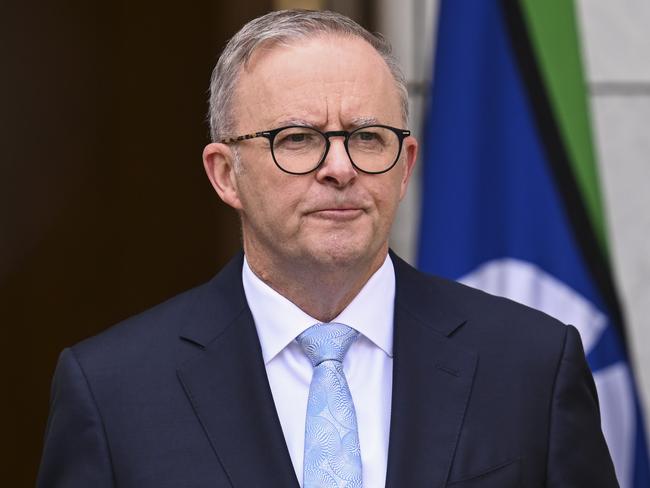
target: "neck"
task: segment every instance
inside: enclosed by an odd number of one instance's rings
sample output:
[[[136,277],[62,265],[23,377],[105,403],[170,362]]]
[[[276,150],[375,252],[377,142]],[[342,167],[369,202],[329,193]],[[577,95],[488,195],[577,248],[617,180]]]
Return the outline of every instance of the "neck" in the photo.
[[[387,252],[387,244],[374,256],[361,262],[349,263],[323,263],[308,259],[301,260],[293,258],[284,263],[281,257],[269,258],[245,246],[247,261],[252,271],[264,282],[308,314],[321,322],[330,322],[344,310],[360,291],[369,279],[384,263]]]

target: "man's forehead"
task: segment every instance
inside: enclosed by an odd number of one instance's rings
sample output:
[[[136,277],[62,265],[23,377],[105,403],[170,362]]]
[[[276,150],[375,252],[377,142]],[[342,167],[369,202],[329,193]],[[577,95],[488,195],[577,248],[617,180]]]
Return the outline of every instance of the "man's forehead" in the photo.
[[[316,32],[295,37],[283,37],[266,40],[258,44],[247,57],[243,65],[243,71],[252,71],[257,63],[264,57],[270,53],[283,50],[288,52],[297,46],[306,47],[310,46],[315,50],[330,46],[339,49],[352,46],[361,43],[376,52],[374,48],[364,39],[358,36],[351,34],[331,32]]]
[[[330,81],[338,76],[341,81],[350,80],[350,73],[369,86],[386,81],[395,82],[389,67],[383,57],[364,39],[357,36],[327,33],[303,38],[284,41],[268,42],[256,48],[247,61],[240,69],[235,86],[235,92],[242,85],[251,83],[276,87],[279,83],[288,82],[300,84],[303,78],[309,78],[313,81]]]
[[[326,129],[327,124],[327,120],[323,118],[311,116],[303,117],[297,117],[289,115],[279,117],[273,121],[274,127],[302,126],[307,127],[312,127],[323,130]],[[374,116],[351,116],[342,121],[342,128],[346,130],[352,130],[371,125],[383,124],[385,121],[378,117]]]
[[[246,67],[240,71],[234,94],[234,115],[240,130],[260,130],[260,126],[306,125],[324,127],[328,124],[338,124],[351,128],[377,123],[400,124],[402,116],[396,118],[390,115],[397,111],[401,116],[401,104],[396,83],[385,60],[366,40],[355,36],[326,34],[307,38],[301,41],[270,44],[257,49],[251,57]]]

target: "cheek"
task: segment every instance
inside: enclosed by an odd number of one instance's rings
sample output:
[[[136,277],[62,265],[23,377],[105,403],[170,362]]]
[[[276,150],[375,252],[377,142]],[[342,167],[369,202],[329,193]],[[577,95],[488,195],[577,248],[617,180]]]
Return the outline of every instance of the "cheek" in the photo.
[[[257,225],[274,228],[281,226],[285,227],[295,221],[297,217],[297,208],[300,201],[300,192],[282,182],[266,180],[258,180],[252,181],[246,178],[240,186],[240,197],[243,207],[242,211],[246,214],[248,218],[257,221]]]
[[[387,178],[383,181],[377,181],[377,185],[373,188],[372,192],[375,197],[376,206],[382,218],[386,218],[392,216],[399,203],[402,190],[401,178],[396,178],[396,173],[390,177],[392,178]]]

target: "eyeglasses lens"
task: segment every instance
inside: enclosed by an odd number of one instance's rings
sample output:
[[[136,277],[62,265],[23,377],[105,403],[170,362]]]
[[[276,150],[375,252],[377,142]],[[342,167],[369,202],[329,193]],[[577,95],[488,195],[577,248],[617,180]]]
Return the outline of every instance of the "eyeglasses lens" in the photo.
[[[307,127],[292,127],[281,130],[276,136],[273,143],[273,154],[277,163],[282,169],[291,173],[307,173],[316,168],[323,158],[327,147],[326,137],[322,133]],[[355,165],[364,172],[374,173],[385,171],[392,166],[397,158],[400,144],[399,137],[392,130],[381,127],[371,126],[358,129],[351,133],[348,140],[348,149],[349,155]]]

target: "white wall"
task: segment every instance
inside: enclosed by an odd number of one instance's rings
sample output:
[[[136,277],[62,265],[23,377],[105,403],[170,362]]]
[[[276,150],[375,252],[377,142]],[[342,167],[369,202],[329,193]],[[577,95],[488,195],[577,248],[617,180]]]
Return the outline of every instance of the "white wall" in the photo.
[[[650,154],[650,3],[646,0],[578,0],[577,5],[587,78],[591,93],[592,121],[601,174],[614,268],[620,294],[627,320],[629,340],[635,362],[637,381],[642,391],[646,412],[650,412]]]
[[[395,53],[399,58],[409,85],[410,117],[409,127],[415,137],[421,140],[420,134],[427,90],[430,85],[435,38],[434,27],[438,4],[438,0],[406,0],[398,2],[393,0],[378,0],[378,29],[392,44]],[[416,235],[420,212],[420,170],[421,166],[418,161],[409,190],[400,206],[391,237],[391,246],[408,262],[414,263],[416,255]]]
[[[592,123],[609,227],[610,244],[618,287],[627,320],[629,340],[644,405],[650,408],[650,2],[643,0],[576,0],[577,11],[592,110]],[[403,63],[411,89],[411,127],[417,136],[420,130],[424,97],[422,89],[430,79],[435,26],[438,0],[377,0],[380,14],[378,28],[392,43]],[[416,246],[416,228],[419,218],[420,186],[417,173],[409,195],[402,204],[393,230],[391,246],[401,255],[413,263]]]

